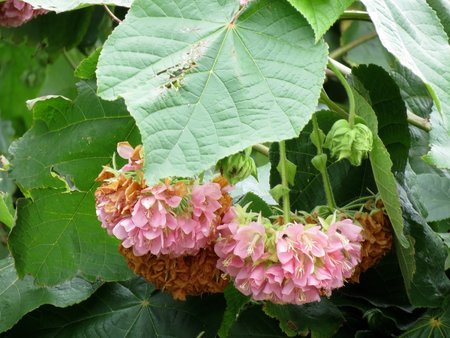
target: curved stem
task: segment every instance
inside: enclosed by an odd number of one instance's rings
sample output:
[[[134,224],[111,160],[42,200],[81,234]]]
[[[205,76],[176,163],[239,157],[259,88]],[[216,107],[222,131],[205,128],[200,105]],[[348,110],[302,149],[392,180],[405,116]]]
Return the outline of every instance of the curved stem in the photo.
[[[350,127],[353,127],[356,113],[355,112],[355,100],[354,96],[353,91],[349,84],[338,68],[334,63],[335,62],[334,60],[329,58],[328,67],[335,73],[337,77],[344,87],[348,96],[349,100],[349,115],[348,119]]]
[[[351,10],[347,10],[341,15],[339,19],[342,20],[354,20],[371,21],[371,19],[368,13],[364,11]]]
[[[287,160],[286,153],[285,141],[279,141],[280,166],[281,184],[286,188],[286,192],[284,192],[282,197],[283,201],[283,209],[284,223],[286,224],[290,222],[290,217],[291,213],[290,210],[290,204],[289,187],[287,178],[287,174],[286,161]]]
[[[366,42],[376,37],[378,33],[374,32],[370,32],[361,36],[358,38],[343,46],[336,49],[332,52],[331,52],[329,56],[334,59],[338,58],[345,54],[352,49],[353,49]]]
[[[407,111],[407,121],[412,125],[427,132],[430,132],[431,130],[431,125],[429,121],[409,111]]]
[[[327,170],[326,166],[321,170],[320,170],[323,182],[326,198],[328,207],[332,209],[336,209],[336,204],[333,193],[331,185],[331,183]],[[316,134],[316,135],[320,135],[316,114],[313,114],[312,119],[313,125],[313,129]],[[317,148],[317,154],[319,155],[323,154],[322,144],[318,141]]]
[[[320,102],[326,105],[333,111],[337,113],[343,117],[344,118],[348,118],[348,114],[346,111],[333,101],[331,100],[323,88],[320,94]]]

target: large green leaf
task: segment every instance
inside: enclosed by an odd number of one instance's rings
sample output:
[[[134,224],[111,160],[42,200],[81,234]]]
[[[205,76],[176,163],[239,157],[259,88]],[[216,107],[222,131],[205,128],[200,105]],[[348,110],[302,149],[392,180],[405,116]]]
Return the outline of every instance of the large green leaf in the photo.
[[[310,333],[312,338],[324,338],[333,337],[336,332],[343,323],[344,318],[338,308],[333,303],[326,299],[323,299],[319,302],[315,302],[299,306],[295,305],[282,305],[267,303],[264,306],[264,312],[271,317],[279,320],[281,329],[289,336],[292,337],[300,335],[305,336]]]
[[[124,22],[118,26],[105,44],[100,57],[97,72],[100,95],[106,99],[124,98],[142,133],[146,162],[146,177],[149,182],[171,175],[190,176],[210,167],[218,160],[258,142],[275,141],[295,137],[309,120],[316,106],[324,77],[327,50],[323,42],[315,44],[312,30],[299,13],[286,2],[279,0],[252,1],[243,12],[239,11],[239,2],[235,0],[212,1],[208,0],[137,0],[133,4]]]
[[[440,112],[436,114],[433,127],[440,126],[443,132],[432,130],[435,135],[430,153],[427,158],[440,168],[450,168],[450,158],[448,154],[450,150],[450,93],[448,89],[450,85],[450,73],[442,70],[450,69],[450,47],[447,36],[435,12],[424,0],[363,0],[379,35],[381,41],[386,48],[397,57],[399,61],[422,79],[427,85]],[[418,22],[427,24],[417,24]]]
[[[110,162],[118,141],[128,140],[134,144],[139,143],[139,136],[133,120],[129,115],[121,102],[103,102],[95,96],[95,87],[89,83],[79,83],[79,95],[74,102],[58,97],[36,102],[33,111],[35,120],[34,125],[23,137],[12,144],[10,148],[12,155],[12,175],[23,189],[31,190],[32,199],[21,199],[18,204],[16,225],[11,234],[9,245],[16,260],[16,265],[19,275],[32,274],[39,284],[54,285],[71,278],[79,271],[87,277],[99,277],[105,280],[121,280],[130,276],[124,260],[117,252],[118,242],[106,234],[96,219],[93,192],[96,186],[94,180],[104,165]]]
[[[426,220],[430,222],[442,220],[450,217],[450,210],[449,206],[450,198],[450,178],[445,176],[440,176],[436,174],[419,174],[415,180],[415,184],[412,188],[417,198],[425,208],[427,212]]]
[[[130,7],[132,0],[63,0],[65,1],[57,0],[27,0],[27,2],[36,8],[41,8],[52,11],[59,12],[63,12],[68,11],[82,7],[92,5],[99,5],[101,4],[114,5],[126,7]]]
[[[0,261],[0,294],[1,298],[0,307],[0,333],[9,329],[23,317],[27,313],[35,309],[44,304],[50,304],[59,307],[66,307],[82,301],[86,299],[100,286],[99,282],[92,284],[78,277],[66,283],[50,288],[35,286],[32,278],[28,276],[21,281],[17,276],[14,266],[14,262],[12,258],[6,258]]]
[[[80,94],[73,102],[61,97],[52,98],[35,102],[33,109],[33,115],[35,120],[33,128],[22,137],[11,145],[10,152],[13,157],[11,162],[13,167],[11,175],[21,186],[27,189],[44,188],[50,187],[61,188],[66,186],[61,177],[74,189],[88,191],[92,186],[95,178],[101,170],[102,166],[110,162],[118,142],[129,139],[131,143],[136,144],[139,140],[138,132],[133,121],[122,102],[109,102],[100,100],[95,94],[95,86],[89,82],[81,82],[78,89]]]
[[[345,10],[347,8],[355,1],[353,0],[288,0],[294,7],[302,13],[314,30],[316,39],[317,42]]]
[[[97,220],[94,207],[95,203],[93,191],[67,193],[58,189],[33,190],[33,199],[20,199],[17,208],[17,222],[10,235],[9,246],[16,262],[17,272],[22,279],[25,274],[33,275],[37,284],[46,285],[55,285],[72,278],[78,273],[92,280],[99,278],[106,281],[123,280],[131,276],[124,259],[118,252],[118,242],[115,238],[108,236]]]
[[[29,315],[10,332],[11,337],[25,336],[62,338],[67,337],[168,337],[215,337],[220,322],[224,307],[223,297],[219,295],[196,297],[190,297],[185,302],[173,300],[170,295],[159,291],[142,279],[134,279],[128,282],[108,284],[104,286],[88,300],[78,305],[63,310],[47,307],[41,309]]]
[[[296,173],[295,184],[291,189],[290,193],[292,210],[301,210],[310,211],[317,206],[326,204],[326,200],[321,173],[311,164],[311,159],[317,154],[317,150],[310,140],[310,135],[312,131],[312,123],[309,123],[302,131],[298,138],[286,141],[286,146],[287,158],[299,168]],[[358,167],[351,166],[349,162],[345,160],[336,162],[332,161],[329,156],[327,164],[327,168],[330,178],[335,199],[338,205],[342,206],[356,198],[369,195],[369,190],[375,191],[376,189],[370,167],[368,161],[363,162],[362,166]],[[270,181],[272,188],[281,182],[280,175],[276,169],[279,159],[278,147],[275,143],[270,150],[270,158],[272,165]],[[326,133],[330,130],[332,125],[340,116],[336,113],[328,111],[319,111],[317,115],[320,128]]]
[[[230,330],[237,320],[241,312],[244,308],[250,301],[250,297],[243,295],[240,291],[235,288],[233,284],[229,284],[224,291],[224,295],[226,300],[227,305],[225,310],[220,328],[217,335],[221,338],[227,338]]]
[[[394,81],[384,69],[375,65],[363,66],[352,69],[352,73],[356,78],[355,82],[362,87],[361,93],[365,93],[371,105],[377,116],[378,126],[378,134],[383,142],[390,155],[393,163],[392,171],[396,172],[403,172],[405,168],[408,157],[408,152],[410,145],[410,137],[407,119],[406,108],[401,96],[399,88]]]

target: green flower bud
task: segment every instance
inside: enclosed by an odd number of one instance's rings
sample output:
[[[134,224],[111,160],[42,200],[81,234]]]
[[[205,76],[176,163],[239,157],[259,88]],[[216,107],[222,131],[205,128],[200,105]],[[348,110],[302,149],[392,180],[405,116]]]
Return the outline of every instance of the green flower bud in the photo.
[[[347,120],[342,119],[335,122],[328,134],[325,140],[324,147],[330,149],[331,155],[339,160],[341,160],[345,158],[349,160],[352,165],[357,166],[361,165],[362,159],[367,157],[369,152],[372,150],[373,136],[369,128],[363,124],[359,123],[350,128],[350,126]]]
[[[252,157],[250,156],[251,152],[251,147],[243,151],[225,158],[219,161],[216,166],[216,169],[220,171],[223,176],[233,185],[251,175],[256,176],[256,165]]]

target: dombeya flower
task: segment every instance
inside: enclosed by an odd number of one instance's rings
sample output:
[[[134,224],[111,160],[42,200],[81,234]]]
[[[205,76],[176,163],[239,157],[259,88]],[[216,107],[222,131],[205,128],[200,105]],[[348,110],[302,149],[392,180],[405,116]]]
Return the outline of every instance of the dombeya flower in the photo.
[[[34,17],[41,14],[47,13],[46,10],[39,9],[35,9],[29,4],[23,1],[17,0],[7,0],[0,4],[0,26],[9,27],[16,27],[20,26],[30,20]]]
[[[359,166],[361,163],[362,159],[367,157],[369,152],[372,150],[373,138],[372,133],[368,127],[361,123],[358,123],[351,127],[348,121],[344,119],[336,121],[327,135],[324,143],[324,147],[330,149],[331,155],[339,160],[348,159],[352,165]]]

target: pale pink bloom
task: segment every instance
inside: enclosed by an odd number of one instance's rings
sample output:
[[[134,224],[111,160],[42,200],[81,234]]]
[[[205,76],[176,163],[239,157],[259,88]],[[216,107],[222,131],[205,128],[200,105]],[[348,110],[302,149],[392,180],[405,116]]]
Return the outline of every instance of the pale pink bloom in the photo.
[[[0,4],[0,26],[9,27],[16,27],[20,26],[30,20],[35,16],[47,13],[47,11],[40,9],[36,10],[29,4],[25,2],[18,0],[8,0]]]
[[[193,187],[192,191],[191,204],[193,208],[193,217],[199,221],[204,224],[211,224],[217,219],[217,215],[214,213],[222,206],[219,202],[220,198],[222,197],[222,193],[220,185],[216,183],[209,182],[202,185],[198,185]]]
[[[244,259],[247,257],[251,256],[252,260],[255,262],[263,255],[264,251],[265,229],[263,225],[256,222],[252,222],[247,225],[243,226],[239,228],[234,236],[233,236],[237,243],[234,249],[234,253],[238,256]]]

